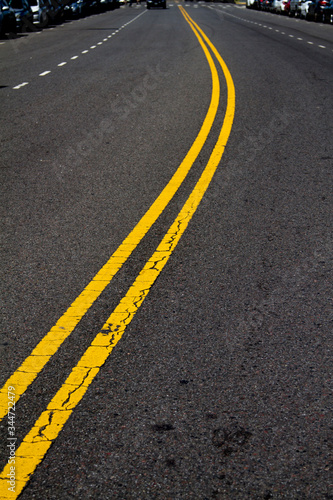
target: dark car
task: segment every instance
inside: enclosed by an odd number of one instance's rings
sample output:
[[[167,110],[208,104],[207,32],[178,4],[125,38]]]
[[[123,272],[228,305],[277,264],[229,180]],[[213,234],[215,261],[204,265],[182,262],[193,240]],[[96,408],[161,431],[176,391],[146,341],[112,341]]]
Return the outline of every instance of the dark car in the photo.
[[[271,11],[272,10],[273,0],[263,0],[261,3],[261,10],[267,11]]]
[[[115,2],[112,1],[114,0],[100,0],[100,8],[102,12],[115,9],[116,7]]]
[[[324,11],[325,7],[329,6],[330,0],[316,0],[311,4],[309,5],[309,9],[308,11],[309,17],[313,18],[316,21],[323,21],[324,15]]]
[[[0,37],[2,37],[6,34],[16,33],[17,32],[16,23],[16,19],[15,14],[13,10],[8,4],[5,0],[0,0]]]
[[[99,0],[87,0],[88,11],[88,15],[93,14],[99,13],[101,11],[100,4]]]
[[[33,14],[29,4],[28,0],[10,0],[10,5],[15,13],[17,30],[23,32],[30,31],[34,30],[33,19]]]
[[[331,0],[329,4],[323,9],[323,20],[324,22],[333,24],[333,0]]]
[[[147,9],[150,9],[152,7],[161,7],[165,9],[166,9],[167,5],[166,4],[166,0],[147,0]]]
[[[76,0],[66,4],[64,7],[64,15],[65,19],[72,19],[81,17],[83,14],[82,6],[82,2]]]
[[[67,3],[71,3],[72,2],[65,0],[63,3],[62,0],[45,0],[45,3],[47,3],[49,11],[48,12],[49,22],[52,23],[57,23],[63,21],[64,17],[64,8]]]

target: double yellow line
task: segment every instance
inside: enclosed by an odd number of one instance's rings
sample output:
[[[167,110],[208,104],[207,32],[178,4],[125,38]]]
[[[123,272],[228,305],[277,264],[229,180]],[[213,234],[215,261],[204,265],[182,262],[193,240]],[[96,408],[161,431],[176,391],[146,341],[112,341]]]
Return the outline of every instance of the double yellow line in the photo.
[[[0,392],[0,420],[8,413],[8,386],[15,387],[16,402],[69,335],[125,262],[163,211],[182,183],[204,145],[215,119],[220,99],[220,88],[218,72],[208,47],[216,58],[224,74],[227,86],[227,105],[223,124],[217,141],[205,169],[186,202],[153,254],[149,259],[129,289],[59,390],[37,420],[16,451],[15,464],[15,491],[9,490],[10,464],[6,465],[0,476],[0,499],[14,499],[18,496],[58,435],[100,369],[123,334],[168,260],[185,230],[207,189],[220,161],[231,130],[235,107],[235,93],[234,86],[229,70],[214,46],[199,27],[190,17],[183,8],[179,7],[184,17],[192,29],[206,56],[212,74],[212,94],[209,108],[201,129],[189,152],[165,188],[137,225],[93,279],[54,326],[40,342],[31,354],[8,380]]]

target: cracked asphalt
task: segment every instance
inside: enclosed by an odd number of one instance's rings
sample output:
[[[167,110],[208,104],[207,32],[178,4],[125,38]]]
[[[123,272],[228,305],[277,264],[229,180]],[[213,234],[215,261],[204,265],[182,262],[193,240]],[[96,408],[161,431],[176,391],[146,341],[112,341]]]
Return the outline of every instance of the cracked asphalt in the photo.
[[[15,407],[15,435],[18,445],[30,431],[34,441],[50,446],[19,497],[25,500],[92,499],[297,499],[332,499],[332,164],[332,125],[333,26],[300,21],[227,4],[169,1],[168,8],[146,10],[144,5],[120,9],[2,42],[0,49],[2,247],[1,270],[2,327],[0,340],[1,388],[49,331],[51,336],[38,352],[42,365],[24,365],[19,376],[31,381]],[[126,239],[172,178],[198,135],[210,105],[212,81],[208,60],[178,6],[182,6],[212,42],[227,65],[235,85],[236,109],[230,136],[216,172],[195,213],[169,257],[152,258],[207,165],[221,129],[227,107],[227,83],[217,63],[221,95],[216,117],[206,140],[185,180],[150,228],[144,224],[138,245]],[[8,417],[0,421],[0,469],[8,462]],[[133,285],[147,263],[147,276],[160,273],[147,287]],[[60,425],[64,412],[68,417],[58,435],[51,430]],[[96,349],[107,352],[100,367]],[[86,352],[86,373],[78,363]],[[62,407],[54,406],[61,388]],[[169,233],[168,245],[173,246],[175,235]],[[90,283],[89,296],[82,294]]]

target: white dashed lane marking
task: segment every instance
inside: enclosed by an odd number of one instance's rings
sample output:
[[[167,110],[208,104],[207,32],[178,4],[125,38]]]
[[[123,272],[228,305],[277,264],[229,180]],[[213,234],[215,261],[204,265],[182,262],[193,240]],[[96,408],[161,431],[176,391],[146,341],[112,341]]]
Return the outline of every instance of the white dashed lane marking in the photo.
[[[116,30],[106,38],[102,39],[104,40],[96,43],[98,44],[90,46],[90,49],[84,49],[86,50],[81,51],[81,54],[85,54],[89,53],[89,50],[91,50],[95,49],[99,46],[103,45],[103,42],[106,42],[119,32],[119,31],[127,26],[133,22],[141,16],[147,11],[145,10],[130,21],[121,27],[120,29]],[[29,82],[24,82],[12,88],[16,90],[23,88],[26,84],[27,86]],[[51,73],[51,70],[47,70],[39,74],[40,77],[43,77]],[[56,66],[61,67],[62,67],[68,64],[68,62],[67,61],[63,61]],[[79,56],[78,55],[74,55],[69,59],[73,61],[79,58]],[[1,44],[6,43],[1,41],[0,45]],[[66,25],[70,24],[72,23],[66,23]],[[53,29],[54,28],[50,28],[49,31]],[[61,27],[64,25],[60,26]],[[42,32],[37,32],[40,33]]]
[[[29,82],[24,82],[12,88],[16,90],[21,88],[29,84]]]
[[[286,34],[286,32],[275,29],[266,25],[240,17],[230,13],[231,12],[225,12],[225,14],[240,20],[266,29],[273,30],[277,33],[288,36],[290,38],[294,38],[300,41],[303,41],[310,45],[316,46],[315,42],[309,41],[304,40],[303,38],[299,37],[296,38],[296,36],[292,34]],[[210,6],[209,7],[207,7],[211,9],[217,11],[225,10],[226,8],[227,7],[222,7],[218,8]],[[324,49],[327,49],[327,46],[322,45],[318,44],[317,47]],[[301,21],[298,19],[293,21],[298,23]],[[324,25],[320,25],[318,26],[322,26]]]

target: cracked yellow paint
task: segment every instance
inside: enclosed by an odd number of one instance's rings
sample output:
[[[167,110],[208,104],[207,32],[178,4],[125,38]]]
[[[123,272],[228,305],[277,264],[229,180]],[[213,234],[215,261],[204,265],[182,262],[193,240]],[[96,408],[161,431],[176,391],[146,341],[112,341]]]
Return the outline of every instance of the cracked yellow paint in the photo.
[[[183,15],[190,25],[204,50],[210,64],[214,64],[210,55],[208,59],[206,47],[200,35],[200,33],[217,58],[225,76],[228,90],[227,106],[224,120],[220,134],[209,160],[201,176],[191,194],[154,253],[144,266],[125,296],[120,302],[84,354],[65,382],[36,422],[34,426],[25,438],[17,451],[17,480],[15,495],[8,491],[6,484],[6,477],[9,471],[8,464],[0,475],[0,498],[16,498],[27,482],[70,416],[74,408],[81,400],[96,375],[121,337],[170,257],[190,221],[207,189],[220,161],[232,127],[235,105],[235,92],[233,82],[229,71],[221,57],[201,29],[195,24],[182,7],[179,7]],[[213,88],[215,95],[219,101],[219,83],[218,80]]]
[[[195,33],[204,51],[212,73],[212,92],[210,104],[202,126],[199,133],[186,156],[169,182],[139,222],[97,274],[61,317],[56,324],[43,338],[24,362],[10,377],[0,391],[0,421],[8,412],[7,388],[11,386],[15,387],[16,403],[35,379],[48,361],[57,351],[65,340],[72,332],[92,305],[104,290],[164,210],[183,182],[206,141],[216,116],[219,102],[219,94],[215,90],[219,84],[217,71],[207,47],[199,39],[197,33]]]

